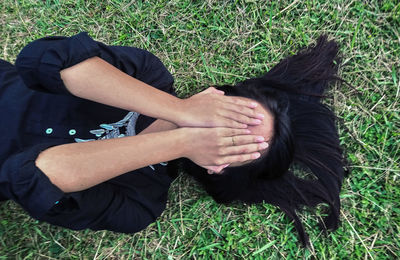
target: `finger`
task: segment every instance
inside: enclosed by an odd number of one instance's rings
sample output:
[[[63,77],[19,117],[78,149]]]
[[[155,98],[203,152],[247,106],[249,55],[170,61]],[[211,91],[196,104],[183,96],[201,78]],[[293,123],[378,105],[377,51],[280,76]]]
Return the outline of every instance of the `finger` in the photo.
[[[211,87],[210,87],[205,90],[199,93],[200,94],[224,94],[224,92],[216,89],[217,88]]]
[[[222,127],[236,129],[245,129],[249,126],[246,124],[238,122],[235,120],[231,119],[221,116],[221,118],[217,120],[221,123],[220,124],[213,127]]]
[[[207,88],[211,90],[210,91],[209,93],[217,94],[220,95],[224,95],[225,93],[226,92],[217,89],[213,87],[212,87]]]
[[[223,146],[238,146],[243,145],[256,143],[260,143],[265,141],[265,139],[263,136],[251,135],[239,135],[237,136],[225,137],[222,142]]]
[[[246,116],[237,112],[234,112],[229,110],[225,110],[220,112],[220,115],[230,119],[238,122],[239,123],[250,125],[259,125],[263,122],[259,119],[257,119]]]
[[[208,174],[213,174],[214,172],[217,173],[221,172],[223,169],[229,166],[229,164],[223,164],[225,165],[215,166],[203,166],[203,168],[207,169]]]
[[[261,120],[265,118],[265,115],[261,113],[256,112],[254,109],[241,105],[234,104],[230,103],[225,103],[224,108],[231,111],[236,112],[251,118],[261,119]]]
[[[212,91],[211,87],[209,88],[208,88],[194,95],[194,96],[198,96],[212,93]]]
[[[247,135],[251,133],[252,132],[248,129],[232,128],[230,128],[221,127],[217,129],[218,133],[217,131],[218,136],[223,137],[230,137],[234,136]]]
[[[223,164],[225,165],[217,166],[213,166],[211,167],[213,172],[218,173],[219,173],[225,168],[229,166],[229,164]]]
[[[258,103],[254,101],[248,100],[245,99],[232,96],[225,96],[223,97],[222,97],[225,102],[227,102],[235,104],[241,106],[249,107],[250,108],[254,108],[258,106]]]
[[[237,162],[244,162],[253,160],[257,159],[262,155],[258,152],[254,152],[256,153],[247,154],[235,155],[227,156],[223,158],[224,163],[228,163],[231,164]]]
[[[232,155],[245,154],[249,154],[267,149],[269,145],[267,142],[263,142],[261,143],[255,144],[251,144],[236,146],[231,146],[220,148],[219,153],[219,155],[223,156]]]

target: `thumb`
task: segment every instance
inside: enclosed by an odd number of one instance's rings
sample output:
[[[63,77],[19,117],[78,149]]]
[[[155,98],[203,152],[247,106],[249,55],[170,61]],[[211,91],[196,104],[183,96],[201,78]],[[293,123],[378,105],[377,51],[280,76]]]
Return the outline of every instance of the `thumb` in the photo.
[[[203,93],[218,94],[223,95],[225,94],[224,91],[219,90],[214,87],[210,87],[206,89]]]
[[[213,92],[211,93],[223,95],[226,93],[224,91],[216,89],[215,87],[209,87],[211,88]]]
[[[223,164],[225,165],[215,166],[203,166],[203,168],[207,169],[207,173],[210,174],[219,173],[225,168],[229,166],[229,164]]]

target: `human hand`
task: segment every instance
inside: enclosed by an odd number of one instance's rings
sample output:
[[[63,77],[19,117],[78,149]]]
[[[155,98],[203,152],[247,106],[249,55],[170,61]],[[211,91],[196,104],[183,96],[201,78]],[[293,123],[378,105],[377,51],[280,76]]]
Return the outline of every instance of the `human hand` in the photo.
[[[181,100],[181,108],[175,123],[182,127],[218,127],[241,128],[245,128],[249,125],[259,125],[264,117],[263,114],[256,113],[254,109],[257,105],[257,103],[241,99],[237,97],[224,96],[224,92],[211,87],[189,98]]]
[[[180,128],[184,142],[184,157],[188,158],[198,165],[214,172],[218,173],[230,164],[236,162],[243,162],[256,159],[260,157],[259,151],[266,149],[268,145],[263,136],[251,135],[250,130],[246,129],[237,129],[217,127],[215,128]]]

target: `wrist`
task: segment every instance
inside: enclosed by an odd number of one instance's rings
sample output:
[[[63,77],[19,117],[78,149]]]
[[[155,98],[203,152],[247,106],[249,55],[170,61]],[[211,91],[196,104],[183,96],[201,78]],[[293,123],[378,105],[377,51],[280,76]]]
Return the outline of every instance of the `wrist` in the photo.
[[[191,143],[190,136],[191,136],[190,132],[190,128],[178,128],[172,131],[176,131],[177,142],[178,144],[179,149],[180,157],[183,157],[188,158],[188,155],[191,149],[190,145]]]
[[[185,99],[181,99],[174,96],[173,95],[173,100],[171,100],[170,105],[165,108],[164,111],[165,117],[164,119],[173,123],[179,127],[185,126],[184,122],[186,122],[186,104]]]

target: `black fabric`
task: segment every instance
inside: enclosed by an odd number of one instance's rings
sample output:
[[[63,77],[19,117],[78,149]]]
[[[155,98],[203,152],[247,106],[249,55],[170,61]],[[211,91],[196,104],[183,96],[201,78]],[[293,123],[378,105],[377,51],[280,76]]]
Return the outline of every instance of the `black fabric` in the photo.
[[[1,192],[4,198],[11,199],[21,204],[23,208],[31,214],[34,218],[39,218],[53,206],[55,201],[58,200],[63,196],[63,192],[55,186],[51,184],[50,180],[35,165],[35,159],[40,152],[54,145],[58,145],[56,143],[39,144],[28,148],[21,152],[11,155],[1,166],[0,178]]]
[[[15,200],[33,217],[53,224],[75,229],[107,229],[122,232],[134,232],[144,228],[158,217],[165,208],[168,189],[175,175],[168,173],[167,167],[155,164],[153,169],[146,167],[123,175],[84,191],[65,194],[52,184],[46,176],[35,166],[35,161],[40,152],[54,145],[75,142],[75,138],[88,139],[96,137],[88,131],[99,128],[99,124],[118,122],[129,112],[124,110],[75,97],[68,92],[60,77],[60,70],[69,67],[94,56],[100,57],[124,72],[163,91],[174,94],[172,76],[157,57],[147,51],[136,48],[117,46],[110,46],[94,41],[85,32],[71,37],[48,37],[32,42],[21,51],[14,66],[6,61],[0,60],[0,148],[0,200]],[[155,120],[141,115],[135,125],[138,133]],[[76,130],[71,136],[71,130]]]

